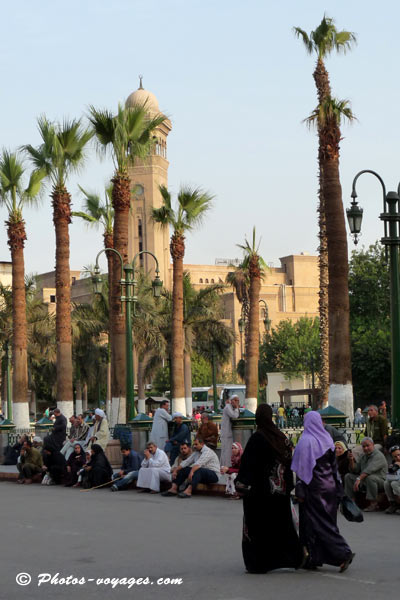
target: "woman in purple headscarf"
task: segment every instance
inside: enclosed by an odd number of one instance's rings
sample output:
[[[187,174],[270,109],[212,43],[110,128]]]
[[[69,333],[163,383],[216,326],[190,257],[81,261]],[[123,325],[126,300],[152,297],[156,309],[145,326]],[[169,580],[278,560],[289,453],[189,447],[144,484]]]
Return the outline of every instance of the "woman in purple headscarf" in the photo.
[[[345,571],[351,563],[354,555],[346,542],[339,532],[337,525],[337,511],[339,499],[344,495],[343,490],[337,471],[337,465],[335,455],[335,448],[332,438],[325,430],[319,412],[311,411],[304,416],[304,431],[295,449],[291,467],[297,476],[296,495],[299,501],[300,511],[300,541],[307,549],[309,557],[305,568],[314,569],[324,564],[328,564],[340,567],[340,572]]]

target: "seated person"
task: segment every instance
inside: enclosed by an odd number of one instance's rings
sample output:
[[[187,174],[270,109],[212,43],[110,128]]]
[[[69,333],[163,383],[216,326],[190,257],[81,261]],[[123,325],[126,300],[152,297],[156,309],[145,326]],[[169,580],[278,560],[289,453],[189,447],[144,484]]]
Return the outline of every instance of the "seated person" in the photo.
[[[162,495],[169,496],[177,495],[181,498],[190,498],[199,483],[217,483],[220,471],[220,466],[218,458],[216,454],[213,450],[206,446],[204,441],[201,437],[197,436],[193,443],[194,452],[185,460],[181,464],[178,468],[176,478],[169,491]],[[187,486],[183,492],[178,493],[178,487],[186,481],[187,479]]]
[[[30,440],[26,440],[23,445],[20,454],[20,461],[16,464],[19,471],[18,483],[31,484],[33,476],[42,472],[43,462],[41,452],[32,446],[32,442]]]
[[[127,445],[123,445],[121,448],[121,453],[123,457],[122,464],[120,471],[112,475],[113,480],[118,479],[118,480],[114,482],[110,489],[113,491],[126,490],[131,482],[137,480],[140,467],[142,462],[139,454]]]
[[[39,436],[34,436],[32,440],[32,446],[39,451],[42,456],[43,448],[43,441],[41,437]]]
[[[112,480],[113,470],[102,448],[99,444],[94,443],[91,447],[90,454],[91,454],[90,459],[83,468],[84,472],[82,479],[82,487],[87,489],[103,485],[111,481]]]
[[[400,446],[393,446],[389,451],[392,459],[392,463],[389,467],[388,472],[384,486],[385,493],[390,503],[390,505],[385,512],[388,514],[400,513]]]
[[[338,467],[338,471],[343,484],[345,475],[349,472],[349,468],[348,449],[346,445],[343,441],[335,441],[335,453]]]
[[[216,424],[210,420],[209,415],[206,411],[201,414],[201,424],[198,430],[198,434],[204,441],[207,446],[215,451],[217,449],[218,437],[218,428]]]
[[[376,405],[370,405],[368,408],[368,418],[364,432],[365,436],[372,438],[374,443],[378,450],[382,450],[385,444],[388,434],[388,424],[387,420],[384,416],[379,414],[378,409]]]
[[[4,458],[3,465],[16,465],[20,460],[20,453],[22,448],[25,441],[29,440],[28,435],[22,434],[18,439],[18,440],[13,446],[7,445],[4,451]]]
[[[50,484],[54,484],[58,485],[64,482],[66,474],[66,460],[59,450],[57,445],[52,442],[51,436],[46,436],[43,449],[43,464],[44,462],[43,471],[50,476]]]
[[[83,415],[76,416],[72,415],[69,419],[71,426],[68,438],[64,443],[61,452],[67,460],[74,450],[74,446],[75,442],[85,442],[87,435],[89,427],[83,420]]]
[[[175,481],[178,469],[182,462],[188,458],[192,452],[191,447],[187,441],[181,443],[180,448],[180,453],[175,460],[171,468],[171,472],[172,482]]]
[[[67,472],[65,486],[68,487],[74,486],[78,480],[78,474],[86,462],[85,452],[81,443],[76,442],[73,446],[73,452],[69,457],[67,461]]]
[[[379,509],[377,501],[378,493],[383,490],[387,471],[387,463],[383,454],[375,448],[372,438],[366,437],[361,442],[363,453],[356,462],[351,451],[348,452],[349,464],[349,473],[346,474],[344,479],[345,493],[348,497],[354,499],[355,492],[362,491],[366,491],[366,497],[369,502],[369,506],[364,510],[370,513]]]
[[[190,432],[188,426],[182,422],[184,415],[177,412],[172,415],[172,419],[174,422],[174,428],[172,436],[167,440],[163,451],[170,455],[170,464],[173,464],[180,451],[180,444],[186,440],[190,440]]]
[[[321,419],[323,420],[324,429],[329,433],[332,438],[333,442],[335,443],[338,441],[345,443],[345,438],[343,434],[341,434],[339,430],[335,427],[327,423],[325,419]]]
[[[227,480],[225,494],[233,499],[241,499],[235,488],[235,483],[234,483],[240,468],[241,459],[243,452],[243,448],[239,442],[234,442],[232,445],[231,463],[231,467],[222,466],[220,470],[221,474],[227,474]]]
[[[140,492],[150,491],[152,493],[160,493],[160,481],[171,481],[171,469],[168,457],[164,451],[158,448],[153,441],[149,441],[144,452],[145,457],[141,465],[138,476],[137,487],[143,489],[137,490]]]

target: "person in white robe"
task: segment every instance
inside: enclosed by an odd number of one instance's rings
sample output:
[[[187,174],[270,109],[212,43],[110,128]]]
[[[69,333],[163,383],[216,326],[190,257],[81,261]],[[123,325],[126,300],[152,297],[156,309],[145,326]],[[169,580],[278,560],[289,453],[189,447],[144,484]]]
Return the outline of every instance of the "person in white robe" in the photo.
[[[137,487],[142,489],[137,491],[144,491],[149,490],[153,493],[158,493],[160,490],[160,481],[171,481],[171,469],[168,457],[164,451],[158,448],[153,441],[149,441],[144,452],[145,457],[139,470],[137,482]]]
[[[104,452],[105,451],[110,437],[109,427],[107,422],[106,415],[104,411],[96,407],[95,412],[95,421],[92,436],[89,441],[87,448],[90,450],[93,444],[97,444],[101,446]]]
[[[220,463],[221,467],[231,467],[231,459],[233,439],[232,424],[232,420],[239,418],[239,400],[238,396],[234,395],[227,402],[223,410],[220,433],[221,445],[221,452]]]
[[[159,449],[164,450],[165,444],[169,438],[168,431],[168,422],[172,421],[172,416],[168,413],[169,403],[166,399],[160,404],[160,408],[156,409],[154,416],[152,429],[150,435],[150,440],[152,440]]]

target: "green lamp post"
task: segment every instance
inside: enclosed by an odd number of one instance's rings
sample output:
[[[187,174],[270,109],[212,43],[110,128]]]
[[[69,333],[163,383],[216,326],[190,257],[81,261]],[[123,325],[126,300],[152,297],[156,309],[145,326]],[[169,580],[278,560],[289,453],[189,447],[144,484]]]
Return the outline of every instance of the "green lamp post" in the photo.
[[[354,177],[351,196],[352,200],[351,207],[346,210],[349,227],[355,243],[357,244],[362,222],[363,210],[357,203],[356,183],[361,174],[368,173],[373,175],[380,181],[383,191],[383,211],[380,215],[380,219],[384,222],[384,236],[381,241],[390,257],[390,295],[391,317],[391,387],[392,409],[392,425],[394,430],[400,430],[400,294],[399,271],[399,248],[400,244],[399,225],[400,220],[399,205],[400,184],[397,192],[387,192],[383,180],[374,170],[362,170]]]
[[[155,255],[148,251],[144,250],[137,253],[132,262],[124,265],[122,256],[116,249],[110,248],[104,248],[97,255],[92,280],[94,285],[95,293],[101,293],[102,283],[98,261],[100,255],[105,252],[114,252],[119,258],[121,265],[121,277],[120,281],[121,291],[121,303],[125,303],[125,327],[126,359],[126,385],[127,417],[128,421],[132,420],[136,415],[134,400],[134,375],[133,352],[132,310],[133,303],[133,315],[136,315],[136,304],[138,300],[136,293],[137,280],[135,278],[135,263],[137,258],[144,254],[148,254],[153,257],[156,263],[156,276],[152,283],[153,293],[154,297],[160,297],[163,283],[159,275],[159,264]]]
[[[7,340],[5,343],[6,365],[6,376],[7,398],[7,418],[11,423],[13,418],[12,405],[12,391],[11,376],[12,354],[12,348],[10,343]]]
[[[271,328],[271,321],[269,318],[269,313],[267,304],[265,300],[260,298],[259,303],[261,303],[264,305],[264,309],[265,315],[263,321],[266,333],[269,333]]]

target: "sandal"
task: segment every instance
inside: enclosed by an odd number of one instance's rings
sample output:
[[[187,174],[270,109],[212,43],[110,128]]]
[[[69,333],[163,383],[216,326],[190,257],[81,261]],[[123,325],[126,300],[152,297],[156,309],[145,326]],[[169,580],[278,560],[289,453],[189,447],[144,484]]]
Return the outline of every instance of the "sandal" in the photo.
[[[346,571],[352,562],[354,557],[355,557],[355,553],[352,553],[348,559],[341,564],[339,572],[342,573]]]

